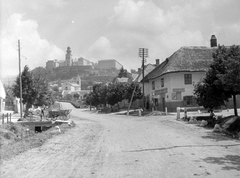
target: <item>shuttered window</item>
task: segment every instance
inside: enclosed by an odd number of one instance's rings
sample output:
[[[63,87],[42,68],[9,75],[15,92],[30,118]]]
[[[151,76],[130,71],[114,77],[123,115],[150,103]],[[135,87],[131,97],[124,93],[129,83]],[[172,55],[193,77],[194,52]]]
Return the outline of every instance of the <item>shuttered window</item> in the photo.
[[[186,85],[188,84],[192,84],[192,74],[184,74],[184,81]]]

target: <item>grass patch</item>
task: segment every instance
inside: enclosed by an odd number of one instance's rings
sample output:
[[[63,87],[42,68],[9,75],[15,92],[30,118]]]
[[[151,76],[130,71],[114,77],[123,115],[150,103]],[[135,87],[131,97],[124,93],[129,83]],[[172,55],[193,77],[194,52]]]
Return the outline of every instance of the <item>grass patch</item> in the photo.
[[[11,158],[15,156],[32,148],[38,147],[44,144],[47,140],[51,138],[55,135],[57,135],[61,134],[72,128],[67,124],[58,125],[62,132],[58,132],[60,131],[54,127],[40,133],[34,133],[36,132],[30,130],[25,126],[18,123],[7,123],[0,126],[0,144],[1,150],[0,159],[2,160],[6,160]]]

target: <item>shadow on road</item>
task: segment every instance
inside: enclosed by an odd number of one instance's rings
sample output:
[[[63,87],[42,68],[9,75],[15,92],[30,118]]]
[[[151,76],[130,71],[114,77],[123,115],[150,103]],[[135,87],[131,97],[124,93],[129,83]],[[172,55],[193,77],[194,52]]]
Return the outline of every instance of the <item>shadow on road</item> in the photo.
[[[124,152],[137,152],[152,151],[156,151],[165,150],[177,148],[185,148],[200,147],[227,147],[236,146],[240,146],[240,142],[239,144],[231,144],[213,145],[215,144],[209,145],[190,145],[174,146],[169,147],[157,148],[141,149],[137,150],[123,151]]]
[[[222,133],[218,133],[210,131],[208,133],[207,131],[207,136],[202,136],[202,138],[210,139],[214,139],[216,141],[223,141],[232,140],[232,137],[225,135],[227,134]]]
[[[224,157],[208,157],[202,160],[208,163],[221,165],[225,166],[221,169],[226,170],[235,170],[240,171],[240,156],[236,155],[227,155]]]

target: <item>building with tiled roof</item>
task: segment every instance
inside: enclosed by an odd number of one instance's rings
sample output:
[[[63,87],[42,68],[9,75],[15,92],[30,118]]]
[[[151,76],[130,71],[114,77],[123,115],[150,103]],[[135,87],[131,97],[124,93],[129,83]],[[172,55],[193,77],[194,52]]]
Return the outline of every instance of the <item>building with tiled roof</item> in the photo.
[[[164,111],[167,106],[168,111],[176,111],[176,107],[196,107],[198,106],[195,99],[193,95],[194,85],[200,81],[204,77],[209,66],[213,60],[212,54],[217,46],[216,38],[214,35],[215,39],[212,36],[211,43],[211,47],[195,46],[186,47],[182,47],[174,53],[172,55],[159,65],[147,75],[144,77],[143,82],[151,86],[149,90],[145,91],[145,96],[150,99],[147,102],[151,103],[154,108],[158,110]]]

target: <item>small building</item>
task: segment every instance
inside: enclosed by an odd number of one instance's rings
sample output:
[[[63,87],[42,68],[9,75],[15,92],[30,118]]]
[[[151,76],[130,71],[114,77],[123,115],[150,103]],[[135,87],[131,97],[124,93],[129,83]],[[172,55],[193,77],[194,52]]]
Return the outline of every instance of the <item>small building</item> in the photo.
[[[56,59],[54,60],[50,60],[46,62],[46,68],[47,70],[51,70],[59,66],[59,64]]]

